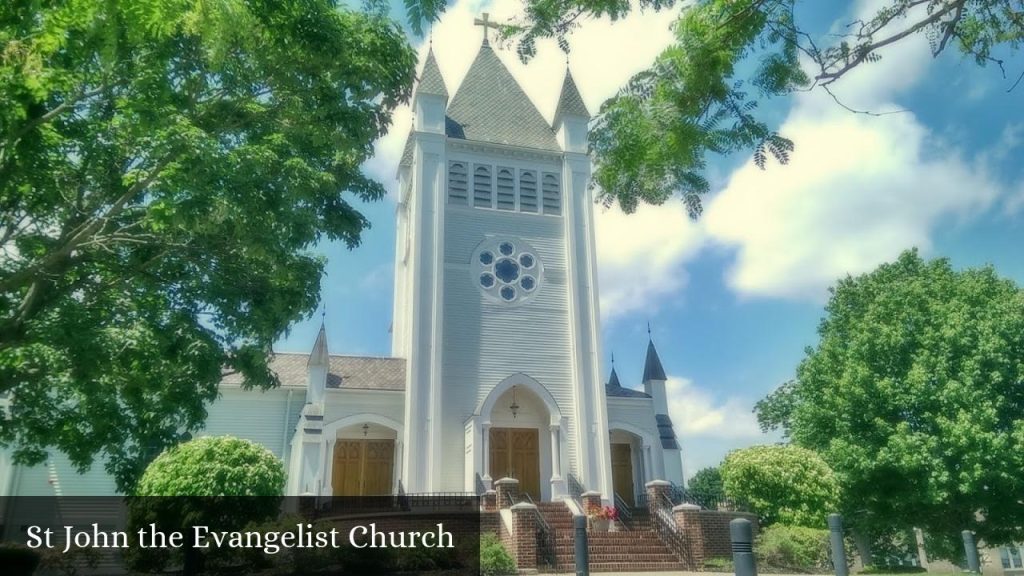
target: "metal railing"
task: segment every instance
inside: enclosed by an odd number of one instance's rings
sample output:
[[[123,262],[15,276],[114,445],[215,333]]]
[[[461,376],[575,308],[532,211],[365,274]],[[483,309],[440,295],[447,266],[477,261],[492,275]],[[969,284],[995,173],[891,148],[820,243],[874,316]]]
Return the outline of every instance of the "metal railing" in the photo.
[[[626,530],[634,530],[633,517],[633,510],[618,493],[614,493],[614,503],[618,518],[619,521]]]
[[[536,534],[537,556],[538,567],[544,566],[553,571],[557,571],[557,563],[555,531],[545,519],[533,500],[529,493],[523,492],[521,495],[521,500],[533,505],[533,512],[537,529]]]
[[[666,497],[651,506],[651,523],[657,535],[670,549],[684,565],[693,566],[692,557],[688,540],[676,523],[672,513],[673,501]]]
[[[734,502],[726,498],[720,493],[696,492],[672,483],[669,487],[669,496],[671,500],[675,505],[684,504],[692,504],[697,505],[704,509],[711,510],[718,510],[741,511],[741,508]]]
[[[482,478],[479,473],[475,473],[475,486],[477,495],[483,495],[487,490]]]
[[[581,511],[585,514],[587,513],[583,504],[582,495],[586,491],[583,485],[573,473],[569,473],[567,476],[567,481],[569,493],[572,498],[578,505]]]

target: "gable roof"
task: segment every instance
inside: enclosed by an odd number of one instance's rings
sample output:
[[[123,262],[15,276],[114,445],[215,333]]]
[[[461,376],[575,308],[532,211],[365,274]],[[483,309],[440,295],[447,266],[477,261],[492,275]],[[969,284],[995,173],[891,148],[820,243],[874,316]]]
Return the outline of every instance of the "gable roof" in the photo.
[[[480,49],[465,78],[452,99],[447,111],[446,124],[446,135],[451,138],[510,145],[545,150],[560,151],[554,132],[489,45],[483,44]]]
[[[400,391],[405,389],[406,360],[401,358],[370,357],[330,355],[327,382],[327,388]],[[282,388],[306,388],[308,375],[307,366],[311,355],[302,353],[275,353],[269,364],[270,368],[278,375]],[[221,386],[240,387],[243,380],[240,373],[232,372],[222,376]]]

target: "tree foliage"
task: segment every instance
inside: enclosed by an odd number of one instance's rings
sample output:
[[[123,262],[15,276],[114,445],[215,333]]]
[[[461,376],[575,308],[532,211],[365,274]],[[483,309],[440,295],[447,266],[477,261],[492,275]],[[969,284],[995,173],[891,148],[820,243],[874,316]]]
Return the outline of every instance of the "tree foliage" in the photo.
[[[1024,39],[1024,0],[888,0],[879,4],[875,12],[849,22],[836,33],[820,33],[797,19],[801,7],[815,4],[809,0],[696,0],[685,4],[674,26],[675,42],[603,104],[592,128],[590,144],[596,166],[593,183],[605,204],[617,203],[628,213],[644,202],[659,204],[676,195],[681,196],[692,218],[701,213],[701,198],[710,188],[704,172],[708,155],[748,151],[762,169],[771,157],[785,164],[795,145],[770,127],[758,114],[758,104],[771,97],[817,88],[831,92],[831,85],[858,67],[881,60],[880,50],[913,37],[926,36],[935,57],[951,46],[981,65],[993,64],[1002,69],[1001,50],[1017,51]],[[676,0],[526,0],[522,16],[503,26],[503,36],[516,40],[518,54],[524,61],[535,55],[537,40],[553,37],[566,52],[571,33],[591,19],[621,19],[636,10],[663,10],[678,6]],[[443,10],[443,4],[405,0],[419,9],[408,11],[413,23],[434,20]]]
[[[294,321],[315,310],[324,263],[308,251],[318,240],[338,240],[355,247],[367,222],[349,201],[380,199],[385,190],[360,172],[360,164],[372,155],[372,142],[387,130],[392,109],[409,97],[415,58],[402,32],[388,19],[338,7],[333,0],[175,0],[170,2],[77,0],[44,3],[15,0],[0,5],[0,394],[14,398],[9,418],[0,422],[0,443],[12,446],[18,463],[39,463],[51,447],[65,452],[80,469],[101,455],[123,491],[129,490],[149,457],[202,423],[224,367],[244,374],[246,385],[264,388],[277,384],[267,365],[270,346]]]
[[[724,495],[723,482],[720,468],[716,467],[707,467],[697,471],[689,480],[687,484],[690,491],[696,494],[715,499],[721,499]]]
[[[799,365],[796,379],[757,404],[761,426],[782,429],[796,444],[817,451],[837,472],[842,490],[842,505],[849,520],[874,533],[920,527],[933,539],[929,548],[947,556],[961,549],[956,543],[960,530],[971,529],[990,545],[1022,539],[1024,479],[1019,472],[1024,466],[1024,292],[1010,280],[1000,278],[991,267],[956,272],[945,259],[925,261],[913,250],[867,274],[841,280],[835,287],[818,330],[820,341]]]
[[[285,473],[282,461],[266,448],[251,441],[229,436],[198,438],[172,447],[162,453],[149,464],[139,481],[135,492],[135,496],[232,496],[277,497],[283,494],[285,482]]]
[[[721,473],[726,496],[739,504],[748,506],[758,515],[762,525],[780,524],[818,528],[825,526],[827,515],[835,511],[838,499],[838,485],[832,469],[813,451],[790,445],[765,445],[736,450],[729,453],[721,465]]]
[[[204,526],[213,531],[238,531],[252,524],[272,519],[279,513],[286,479],[285,469],[280,459],[263,446],[251,441],[229,436],[199,438],[177,445],[163,452],[148,465],[138,482],[133,497],[128,498],[129,532],[133,534],[153,523],[165,530],[191,534],[194,526]],[[199,573],[209,557],[220,553],[216,548],[200,550],[187,545],[181,550],[134,546],[126,552],[126,559],[131,569],[143,572],[162,572],[170,564],[176,564],[184,560],[184,574]]]

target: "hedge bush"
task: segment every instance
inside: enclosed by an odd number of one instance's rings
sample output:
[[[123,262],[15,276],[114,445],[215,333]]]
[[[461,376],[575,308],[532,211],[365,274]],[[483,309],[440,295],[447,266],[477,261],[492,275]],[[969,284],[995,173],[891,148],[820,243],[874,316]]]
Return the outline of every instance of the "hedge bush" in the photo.
[[[517,570],[515,562],[496,535],[492,533],[485,533],[481,535],[480,544],[480,574],[483,576],[499,576],[516,574]]]
[[[755,546],[755,553],[759,567],[805,573],[828,572],[832,567],[829,557],[829,534],[828,530],[776,524],[763,529],[757,538]]]

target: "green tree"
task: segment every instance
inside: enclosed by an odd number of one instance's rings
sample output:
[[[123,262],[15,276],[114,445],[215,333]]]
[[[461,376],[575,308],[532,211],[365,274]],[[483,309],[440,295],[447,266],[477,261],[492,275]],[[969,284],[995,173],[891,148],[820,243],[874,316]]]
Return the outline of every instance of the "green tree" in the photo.
[[[259,523],[275,517],[280,511],[286,476],[282,461],[266,448],[250,441],[228,436],[199,438],[177,445],[163,452],[148,465],[138,482],[135,493],[128,501],[130,533],[135,534],[140,529],[155,523],[164,532],[177,531],[192,535],[194,526],[204,526],[213,531],[238,531],[253,523]],[[127,556],[128,563],[137,571],[162,571],[177,555],[175,550],[134,547]],[[216,549],[200,550],[187,544],[183,549],[186,574],[200,572],[206,556],[216,556],[223,552]]]
[[[847,23],[840,35],[816,28],[800,19],[801,7],[821,3],[809,0],[697,0],[685,6],[674,26],[675,42],[603,104],[593,126],[590,142],[596,168],[593,182],[605,204],[616,202],[628,213],[643,202],[659,204],[679,194],[694,218],[701,213],[701,198],[710,188],[704,173],[708,155],[748,151],[762,168],[770,156],[785,164],[795,145],[768,125],[757,113],[758,105],[769,98],[812,89],[831,91],[831,86],[855,68],[881,60],[881,49],[924,35],[936,57],[951,47],[981,65],[992,64],[1003,70],[1002,56],[1017,52],[1024,37],[1024,0],[889,0],[881,2],[874,13]],[[535,55],[537,39],[554,38],[568,52],[568,36],[588,20],[603,18],[618,20],[635,9],[658,10],[675,8],[677,0],[561,0],[526,0],[523,15],[504,27],[504,36],[517,40],[519,56],[525,60]],[[434,0],[406,0],[413,26],[438,16],[445,5]],[[845,10],[849,3],[834,3]]]
[[[948,557],[956,555],[960,530],[971,529],[990,545],[1021,539],[1024,511],[1019,502],[1024,486],[1020,471],[1024,465],[1024,291],[1013,282],[999,277],[991,267],[956,271],[945,258],[925,261],[914,250],[868,274],[843,279],[834,287],[818,332],[820,340],[799,365],[796,379],[757,404],[757,412],[763,428],[780,428],[796,444],[816,451],[837,471],[842,491],[842,506],[850,521],[873,536],[920,527],[930,536],[930,549]]]
[[[838,484],[832,469],[815,452],[792,445],[764,445],[735,450],[727,455],[721,466],[721,473],[725,495],[739,504],[748,506],[758,515],[762,525],[780,524],[818,528],[825,526],[827,514],[835,511],[838,501]]]
[[[359,172],[376,139],[387,130],[392,110],[409,97],[416,61],[403,33],[389,19],[340,7],[332,0],[177,0],[166,2],[57,1],[14,0],[0,4],[0,395],[14,399],[8,419],[0,419],[0,443],[13,447],[17,463],[38,464],[52,447],[64,451],[81,470],[101,455],[123,491],[129,491],[149,458],[202,424],[224,368],[243,373],[247,386],[266,388],[277,384],[267,365],[270,347],[294,321],[315,310],[324,262],[308,250],[320,240],[338,240],[355,247],[367,222],[351,202],[380,199],[385,189]]]
[[[706,498],[710,500],[720,500],[724,495],[723,482],[721,472],[719,467],[707,467],[697,471],[688,481],[688,489],[700,498]]]

